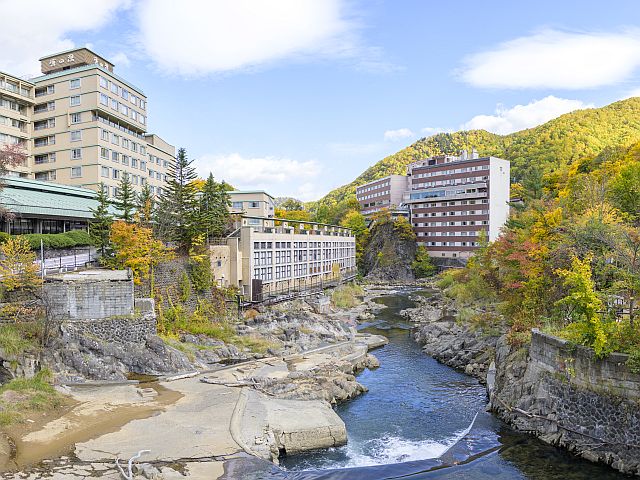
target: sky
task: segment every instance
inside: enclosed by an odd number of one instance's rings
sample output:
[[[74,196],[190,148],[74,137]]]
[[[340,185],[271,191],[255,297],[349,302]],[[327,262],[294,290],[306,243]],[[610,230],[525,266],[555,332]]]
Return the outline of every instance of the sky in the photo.
[[[573,110],[601,106],[640,93],[640,3],[636,0],[518,0],[230,0],[0,0],[1,23],[0,34],[0,71],[27,77],[39,74],[39,57],[71,48],[87,46],[115,63],[115,72],[143,90],[149,99],[148,129],[177,147],[185,147],[202,177],[210,174],[241,189],[263,189],[275,196],[292,196],[306,201],[318,199],[333,188],[349,182],[374,163],[427,135],[477,127],[501,134],[529,128]]]

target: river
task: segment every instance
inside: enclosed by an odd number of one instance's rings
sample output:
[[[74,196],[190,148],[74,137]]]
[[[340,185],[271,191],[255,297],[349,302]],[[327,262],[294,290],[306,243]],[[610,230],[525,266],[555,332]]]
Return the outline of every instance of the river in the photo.
[[[582,460],[562,450],[545,444],[530,436],[517,433],[485,411],[487,401],[484,387],[474,379],[439,363],[423,353],[410,334],[411,325],[398,314],[400,310],[414,306],[409,291],[401,291],[395,294],[375,299],[388,307],[377,314],[375,319],[358,327],[363,331],[388,336],[389,344],[373,352],[380,361],[381,368],[371,371],[364,371],[357,379],[369,388],[369,392],[338,407],[337,412],[347,426],[348,442],[346,446],[281,459],[285,479],[293,480],[371,480],[401,478],[412,479],[492,480],[513,479],[544,480],[619,480],[631,478],[604,467]]]

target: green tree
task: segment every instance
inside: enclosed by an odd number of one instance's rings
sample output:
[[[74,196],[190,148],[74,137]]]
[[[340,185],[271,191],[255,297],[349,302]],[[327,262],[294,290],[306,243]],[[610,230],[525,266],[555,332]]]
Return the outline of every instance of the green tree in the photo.
[[[176,157],[176,161],[169,169],[169,180],[158,202],[155,218],[157,233],[163,238],[174,243],[183,251],[188,251],[194,239],[198,235],[200,228],[198,224],[199,216],[198,202],[196,196],[197,191],[193,183],[197,176],[193,164],[193,160],[188,159],[185,148],[180,148]]]
[[[202,232],[208,240],[215,237],[219,237],[224,234],[229,216],[229,212],[230,196],[224,185],[215,181],[211,172],[202,189],[202,193],[200,199],[200,219],[199,226]]]
[[[287,211],[297,211],[304,210],[304,206],[303,203],[296,199],[292,198],[288,198],[282,202],[279,206],[279,208],[280,208]]]
[[[360,212],[352,209],[351,211],[347,212],[341,222],[341,226],[351,229],[356,238],[356,259],[359,264],[369,239],[370,232],[367,226],[365,217]]]
[[[136,208],[138,216],[138,223],[142,226],[150,228],[152,224],[152,219],[155,206],[155,200],[148,183],[145,183],[142,188],[140,193],[137,197],[137,203]]]
[[[99,203],[96,207],[91,209],[93,216],[89,226],[89,233],[94,243],[103,257],[106,255],[110,244],[109,238],[111,226],[114,220],[112,215],[109,212],[110,202],[107,193],[107,187],[102,183],[100,183],[96,199]]]
[[[412,268],[416,277],[421,278],[432,276],[437,272],[437,267],[432,263],[431,258],[427,250],[424,246],[418,246],[416,252],[416,259],[412,264]]]
[[[123,171],[113,203],[117,210],[116,217],[117,219],[125,221],[127,223],[132,223],[134,219],[134,215],[137,203],[137,197],[132,184],[128,173]]]
[[[637,222],[640,218],[640,162],[634,162],[623,167],[612,182],[610,189],[610,194],[612,201],[617,208],[628,215]]]

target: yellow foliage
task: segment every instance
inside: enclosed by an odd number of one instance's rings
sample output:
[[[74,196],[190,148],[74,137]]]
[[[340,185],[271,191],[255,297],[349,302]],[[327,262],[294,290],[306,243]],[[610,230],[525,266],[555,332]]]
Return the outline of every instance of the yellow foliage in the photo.
[[[0,246],[0,253],[2,257],[0,260],[0,280],[2,284],[7,291],[12,291],[21,288],[33,288],[41,284],[41,279],[38,274],[39,270],[38,265],[34,263],[36,259],[35,255],[32,251],[29,242],[26,237],[20,236],[11,236],[5,243]]]
[[[135,283],[140,284],[142,279],[148,276],[152,268],[160,262],[168,260],[174,257],[173,250],[167,247],[159,240],[153,238],[152,229],[135,224],[131,224],[121,221],[113,222],[110,234],[110,240],[114,250],[114,257],[107,263],[113,268],[130,268],[133,273]]]

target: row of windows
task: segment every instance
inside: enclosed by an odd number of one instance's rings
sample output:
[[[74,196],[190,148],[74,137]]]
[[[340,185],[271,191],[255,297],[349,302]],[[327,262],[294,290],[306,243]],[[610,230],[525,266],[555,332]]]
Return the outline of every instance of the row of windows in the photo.
[[[108,131],[101,128],[100,135],[101,140],[108,142],[110,141],[113,144],[121,146],[126,149],[132,150],[135,154],[139,152],[142,155],[146,155],[146,146],[130,140],[123,136]]]
[[[123,115],[128,117],[145,125],[146,121],[146,117],[132,108],[117,100],[108,96],[108,95],[101,93],[100,96],[100,103],[118,112]]]
[[[365,193],[372,190],[390,186],[390,182],[388,179],[386,182],[377,184],[371,186],[365,187],[358,187],[357,189],[357,193]]]
[[[487,195],[487,188],[466,188],[468,189],[446,190],[429,191],[417,193],[413,193],[409,196],[412,200],[416,200],[428,198],[434,198],[452,196],[460,195],[465,194],[480,194]]]
[[[24,132],[26,131],[26,122],[0,115],[0,125],[3,125],[15,128],[17,128]]]
[[[362,196],[358,196],[358,200],[365,200],[373,198],[377,198],[385,195],[389,195],[390,194],[390,190],[385,190],[383,191],[377,192],[373,194]]]
[[[438,237],[445,236],[458,237],[463,236],[461,237],[468,236],[480,236],[481,232],[483,232],[479,230],[477,231],[472,231],[450,232],[418,232],[418,236],[424,236],[431,237],[433,236]]]
[[[437,202],[428,203],[420,204],[413,204],[412,209],[424,208],[431,208],[451,206],[462,205],[473,205],[477,203],[488,204],[488,199],[481,199],[477,200],[468,200]]]
[[[24,139],[8,134],[0,133],[0,143],[2,143],[14,145],[24,145],[25,141]]]
[[[466,167],[448,170],[434,171],[430,171],[423,173],[415,174],[411,176],[414,178],[425,178],[438,176],[445,175],[450,175],[471,172],[485,170],[489,170],[489,165],[481,165],[483,166]]]
[[[8,80],[0,80],[0,88],[16,93],[20,94],[27,97],[31,97],[30,96],[31,89],[20,85],[18,83]]]
[[[142,110],[146,110],[146,102],[141,98],[130,92],[125,88],[120,86],[115,83],[108,80],[104,76],[99,76],[99,83],[100,87],[104,88],[118,95],[125,100],[130,101],[134,105],[139,106]]]
[[[489,210],[468,210],[464,211],[451,211],[433,212],[422,214],[422,217],[430,217],[459,216],[478,215],[489,214]],[[418,217],[418,215],[416,214],[411,217]]]
[[[23,115],[27,115],[27,107],[19,103],[4,97],[0,96],[0,107],[10,110],[16,111]]]
[[[462,185],[466,184],[475,183],[488,180],[488,176],[481,177],[469,177],[454,179],[440,180],[436,181],[419,183],[414,183],[411,188],[415,190],[419,189],[435,187],[443,186]]]
[[[466,241],[458,242],[448,241],[438,242],[432,241],[430,242],[426,242],[427,247],[428,246],[449,246],[454,247],[452,246],[471,247],[477,247],[479,246],[479,242],[472,241],[464,242]]]
[[[488,220],[483,220],[481,221],[463,221],[455,222],[457,221],[441,222],[435,222],[413,223],[414,227],[428,227],[451,226],[465,226],[484,225],[488,225]]]

